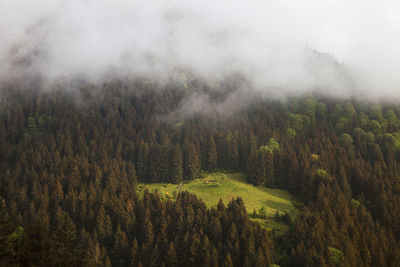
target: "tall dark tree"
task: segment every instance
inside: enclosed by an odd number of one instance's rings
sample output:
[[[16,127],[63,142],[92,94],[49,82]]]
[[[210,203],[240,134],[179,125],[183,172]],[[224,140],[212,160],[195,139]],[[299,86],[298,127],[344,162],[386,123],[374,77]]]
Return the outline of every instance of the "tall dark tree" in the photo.
[[[187,145],[185,153],[185,179],[192,180],[198,177],[200,170],[201,165],[197,150],[193,143],[191,143]]]
[[[149,177],[150,177],[149,173],[149,169],[148,164],[149,164],[148,160],[149,156],[149,148],[147,144],[145,143],[139,145],[137,160],[137,168],[138,176],[141,180],[148,181]]]
[[[206,156],[206,169],[212,171],[213,169],[214,171],[217,166],[218,160],[218,156],[215,142],[214,137],[212,134],[210,134],[207,139]]]
[[[174,145],[174,146],[172,150],[172,154],[170,158],[171,159],[170,168],[170,172],[171,182],[175,183],[179,183],[182,181],[183,175],[183,165],[182,163],[183,159],[182,150],[179,144]]]
[[[3,265],[11,264],[14,256],[15,250],[15,246],[16,246],[15,242],[12,238],[12,234],[15,228],[12,224],[9,217],[6,207],[4,199],[0,199],[0,263]]]
[[[257,151],[255,147],[252,147],[249,154],[247,161],[247,168],[246,172],[247,174],[247,178],[250,183],[257,184],[257,179],[259,171],[258,170],[258,155]]]

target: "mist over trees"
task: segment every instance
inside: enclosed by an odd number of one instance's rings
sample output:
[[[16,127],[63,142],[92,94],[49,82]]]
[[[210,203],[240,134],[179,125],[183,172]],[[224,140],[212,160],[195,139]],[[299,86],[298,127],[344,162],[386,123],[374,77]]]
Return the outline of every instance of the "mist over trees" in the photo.
[[[1,0],[0,9],[0,266],[317,266],[399,266],[400,256],[400,75],[399,2],[392,0],[370,1],[269,0],[255,1],[117,0],[75,1],[53,0]],[[167,195],[140,191],[140,183],[187,183],[212,172],[237,172],[259,190],[265,187],[288,191],[300,213],[295,219],[286,212],[276,213],[273,223],[284,223],[288,230],[280,234],[258,222],[271,219],[264,207],[247,212],[243,200],[232,193],[232,198],[209,209],[202,200],[187,192]]]
[[[0,113],[0,193],[3,200],[0,215],[1,264],[54,265],[66,262],[72,266],[180,266],[184,265],[207,266],[263,266],[274,263],[285,266],[395,266],[399,262],[400,216],[399,147],[400,109],[397,105],[337,100],[314,95],[292,98],[285,102],[255,98],[251,105],[231,115],[215,113],[188,117],[175,111],[186,97],[197,90],[211,94],[203,82],[189,83],[185,86],[170,85],[169,90],[157,90],[157,83],[138,81],[132,83],[117,81],[97,86],[82,84],[75,90],[56,89],[47,91],[35,86],[21,90],[15,87],[3,87],[1,94],[4,101]],[[140,199],[136,194],[136,181],[178,183],[198,177],[202,172],[215,170],[244,171],[250,183],[289,190],[304,206],[285,235],[277,237],[250,221],[241,198],[209,210],[193,195],[181,192],[175,201],[147,192]]]
[[[396,34],[400,28],[398,18],[399,2],[392,0],[370,1],[355,0],[350,3],[344,0],[331,1],[305,0],[294,2],[289,0],[271,1],[204,0],[200,1],[170,0],[166,1],[111,0],[86,1],[40,0],[29,2],[22,0],[3,0],[0,12],[0,35],[2,39],[0,46],[0,81],[18,79],[24,76],[42,75],[51,81],[78,79],[97,83],[105,77],[117,75],[121,78],[144,77],[150,78],[156,75],[174,75],[177,70],[186,69],[198,76],[217,83],[220,76],[241,74],[251,81],[256,89],[246,93],[262,91],[267,95],[283,97],[315,90],[338,97],[368,97],[372,99],[400,99],[398,91],[400,80],[397,70],[400,66],[400,40]]]

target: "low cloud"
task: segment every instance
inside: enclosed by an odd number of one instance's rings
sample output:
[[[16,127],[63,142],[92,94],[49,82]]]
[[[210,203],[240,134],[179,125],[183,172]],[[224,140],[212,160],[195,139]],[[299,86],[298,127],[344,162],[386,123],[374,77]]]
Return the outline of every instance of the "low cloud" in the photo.
[[[400,76],[397,72],[400,67],[400,3],[396,1],[359,0],[353,1],[314,0],[292,1],[255,0],[251,1],[227,0],[212,1],[158,0],[139,1],[135,0],[39,0],[35,1],[13,0],[3,0],[0,6],[0,79],[18,78],[27,75],[40,75],[49,80],[64,79],[81,79],[97,81],[112,73],[121,77],[144,76],[159,77],[183,70],[188,70],[196,76],[212,81],[237,73],[242,74],[251,85],[246,88],[278,97],[313,90],[321,93],[347,97],[360,95],[372,98],[400,98]]]

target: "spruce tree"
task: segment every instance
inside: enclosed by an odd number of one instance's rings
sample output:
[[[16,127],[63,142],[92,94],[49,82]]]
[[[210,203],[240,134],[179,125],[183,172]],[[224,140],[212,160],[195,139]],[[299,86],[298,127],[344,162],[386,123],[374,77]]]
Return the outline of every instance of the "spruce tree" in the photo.
[[[247,176],[248,182],[253,184],[257,184],[257,179],[259,171],[258,170],[258,154],[255,148],[253,147],[252,147],[249,154],[247,161]]]
[[[145,144],[140,144],[138,151],[137,162],[137,172],[139,180],[147,182],[149,182],[148,162],[149,152],[149,148],[146,142]]]
[[[214,137],[212,134],[210,134],[207,139],[206,159],[206,169],[210,171],[212,171],[216,168],[218,160],[218,156],[215,142]]]
[[[173,183],[179,183],[182,181],[183,175],[183,167],[182,160],[183,155],[182,154],[182,150],[179,144],[175,144],[172,150],[172,151],[170,167],[170,181]]]
[[[193,180],[193,179],[197,178],[200,171],[200,161],[197,150],[196,149],[194,145],[195,144],[190,143],[187,148],[185,153],[186,155],[185,174],[185,178],[189,180]]]

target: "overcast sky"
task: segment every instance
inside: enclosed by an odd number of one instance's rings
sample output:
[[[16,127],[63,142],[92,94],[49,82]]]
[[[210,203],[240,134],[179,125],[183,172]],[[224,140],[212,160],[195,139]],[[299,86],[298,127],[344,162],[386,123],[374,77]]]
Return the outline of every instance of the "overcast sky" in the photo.
[[[240,72],[247,76],[259,90],[276,90],[283,94],[317,89],[331,93],[352,95],[356,91],[380,97],[400,97],[400,1],[376,0],[297,0],[203,0],[199,1],[179,0],[148,0],[144,1],[130,0],[0,0],[0,75],[7,77],[22,70],[42,74],[51,79],[59,77],[85,77],[96,80],[112,70],[126,74],[164,74],[182,66],[203,77],[212,79],[221,75]],[[313,51],[329,55],[319,59]]]

